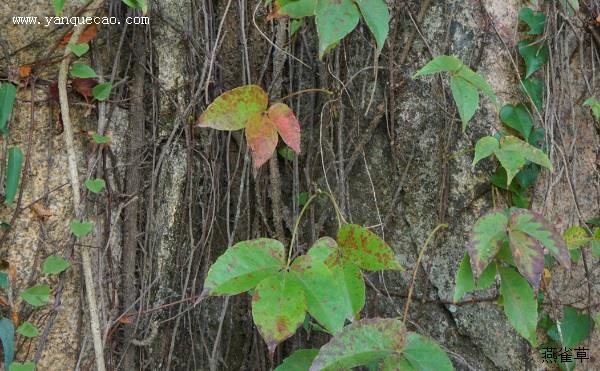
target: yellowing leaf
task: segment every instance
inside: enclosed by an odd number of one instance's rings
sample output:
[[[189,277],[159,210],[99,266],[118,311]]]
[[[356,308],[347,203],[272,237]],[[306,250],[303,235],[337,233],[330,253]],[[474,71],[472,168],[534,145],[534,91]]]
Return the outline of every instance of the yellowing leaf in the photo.
[[[342,251],[343,257],[349,261],[355,264],[360,268],[373,271],[382,270],[404,270],[396,259],[394,251],[380,238],[376,234],[361,226],[354,224],[345,224],[338,230],[337,241]]]
[[[249,119],[256,114],[264,112],[267,108],[268,102],[268,97],[265,91],[260,87],[256,85],[248,85],[236,88],[226,92],[214,100],[197,120],[197,126],[202,127],[208,127],[220,130],[232,131],[245,128]]]

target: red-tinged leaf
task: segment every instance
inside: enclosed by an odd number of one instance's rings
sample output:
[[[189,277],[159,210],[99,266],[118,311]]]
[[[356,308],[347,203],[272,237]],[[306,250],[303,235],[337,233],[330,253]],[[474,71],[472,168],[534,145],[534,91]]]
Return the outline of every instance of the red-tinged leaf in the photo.
[[[544,266],[544,252],[543,247],[537,240],[522,232],[509,230],[509,235],[510,247],[514,261],[519,271],[523,276],[531,285],[536,292],[539,288]]]
[[[98,28],[96,24],[92,24],[87,26],[80,36],[77,43],[78,44],[88,43],[88,42],[96,37],[98,32]],[[73,33],[72,31],[67,33],[59,45],[60,48],[65,48],[69,43]]]
[[[268,277],[263,280],[257,285],[252,298],[252,314],[254,321],[258,328],[259,332],[267,344],[271,358],[277,345],[294,334],[296,330],[304,321],[306,314],[307,304],[305,295],[302,288],[289,272],[279,272]]]
[[[249,85],[236,88],[226,92],[215,99],[198,119],[196,125],[200,127],[208,127],[219,130],[233,131],[245,128],[249,119],[258,113],[262,113],[267,109],[268,101],[267,93],[260,87],[256,85]]]
[[[87,100],[92,97],[92,89],[98,84],[97,79],[93,78],[76,78],[72,80],[72,88]]]
[[[276,148],[278,140],[277,130],[275,126],[268,116],[262,113],[256,113],[248,120],[246,130],[245,132],[248,144],[251,150],[254,166],[254,167],[258,169],[267,161],[271,158]]]
[[[520,231],[525,233],[539,241],[550,253],[553,257],[563,265],[566,269],[570,269],[571,259],[566,244],[563,238],[560,234],[541,214],[525,209],[511,208],[511,225],[510,227],[512,231]]]
[[[471,266],[474,278],[478,279],[481,274],[501,248],[506,240],[507,235],[506,231],[508,226],[508,217],[504,210],[496,210],[486,214],[476,222],[471,233],[469,244],[467,248],[471,261]]]
[[[300,127],[299,122],[290,107],[282,103],[276,103],[271,106],[268,111],[268,116],[275,125],[279,134],[285,143],[297,153],[300,153]]]

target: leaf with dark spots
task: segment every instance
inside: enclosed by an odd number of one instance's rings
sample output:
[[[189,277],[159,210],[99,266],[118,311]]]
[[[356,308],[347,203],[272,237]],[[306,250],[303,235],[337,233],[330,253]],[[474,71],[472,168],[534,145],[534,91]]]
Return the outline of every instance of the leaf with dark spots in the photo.
[[[347,326],[320,349],[319,353],[311,366],[310,371],[348,369],[379,361],[393,355],[400,355],[406,342],[406,331],[402,321],[395,319],[386,319],[376,318],[362,320]]]
[[[510,227],[512,231],[519,231],[523,232],[537,240],[549,251],[551,255],[567,269],[569,269],[571,264],[570,256],[565,242],[563,238],[560,234],[542,215],[531,210],[512,208],[511,213]]]
[[[513,231],[509,230],[509,235],[510,247],[514,261],[520,273],[524,276],[534,289],[536,292],[539,287],[544,266],[544,253],[542,245],[536,240],[530,236],[520,231]]]
[[[499,251],[507,237],[508,218],[507,213],[503,210],[495,210],[486,214],[477,221],[474,226],[470,236],[470,240],[467,249],[470,257],[472,273],[476,280],[481,274],[493,258]]]
[[[218,97],[211,103],[197,121],[197,126],[202,127],[208,127],[216,129],[229,131],[242,129],[246,127],[249,118],[258,113],[262,113],[267,109],[268,101],[267,93],[260,87],[256,85],[246,85],[229,90]]]
[[[235,295],[253,288],[261,281],[267,277],[275,274],[285,266],[285,256],[284,247],[279,241],[271,239],[261,238],[259,239],[240,242],[230,248],[222,255],[217,260],[211,267],[204,284],[204,296],[229,295]]]
[[[252,313],[253,319],[261,335],[267,344],[271,359],[277,345],[294,334],[296,330],[303,322],[306,314],[307,304],[305,295],[303,290],[296,280],[291,277],[289,272],[280,272],[264,279],[256,286],[252,303]]]
[[[254,167],[258,169],[273,156],[278,142],[277,128],[267,115],[260,113],[256,113],[248,120],[245,132],[247,142],[251,150]]]
[[[341,249],[343,257],[347,260],[353,263],[362,269],[373,271],[384,270],[403,270],[396,258],[393,250],[378,236],[362,226],[354,224],[345,224],[338,230],[337,241]]]
[[[285,143],[297,153],[300,154],[300,146],[301,138],[299,122],[290,107],[282,103],[275,103],[268,110],[268,116],[277,129],[277,131]]]

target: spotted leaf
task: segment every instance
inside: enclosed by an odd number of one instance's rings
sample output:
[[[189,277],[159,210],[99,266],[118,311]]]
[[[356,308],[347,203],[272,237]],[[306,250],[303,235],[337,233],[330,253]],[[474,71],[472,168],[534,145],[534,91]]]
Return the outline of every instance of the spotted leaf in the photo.
[[[197,126],[202,127],[208,127],[220,130],[232,131],[245,128],[249,119],[255,114],[263,112],[267,109],[268,99],[267,93],[260,87],[256,85],[248,85],[233,89],[222,94],[211,103],[197,121]]]
[[[337,241],[342,251],[342,254],[345,259],[355,264],[360,268],[371,271],[386,270],[404,270],[396,259],[394,252],[391,247],[375,234],[362,226],[354,224],[345,224],[338,230]]]

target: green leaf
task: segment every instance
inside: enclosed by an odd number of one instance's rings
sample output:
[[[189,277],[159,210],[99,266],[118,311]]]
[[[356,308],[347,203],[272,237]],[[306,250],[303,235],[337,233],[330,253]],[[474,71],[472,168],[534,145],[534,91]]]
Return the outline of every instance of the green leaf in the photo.
[[[472,165],[473,168],[481,159],[488,157],[496,152],[499,148],[499,141],[494,137],[490,136],[486,136],[478,140],[475,147],[475,153]]]
[[[76,44],[72,42],[68,44],[68,46],[69,50],[74,54],[79,57],[80,57],[85,54],[89,49],[89,45],[86,43]]]
[[[338,257],[340,253],[336,242],[328,237],[320,239],[309,249],[308,253],[295,259],[291,267],[291,272],[303,288],[307,298],[308,311],[329,333],[337,333],[343,328],[345,321],[354,319],[365,303],[365,285],[360,270],[350,262],[345,262]]]
[[[307,371],[310,367],[318,353],[320,349],[300,349],[284,359],[282,363],[274,371]]]
[[[70,223],[70,230],[73,235],[80,239],[84,237],[90,233],[92,231],[93,227],[93,223],[91,222],[86,221],[72,220]]]
[[[593,239],[588,236],[587,231],[583,227],[579,226],[572,226],[564,232],[563,236],[568,248],[571,249],[576,249],[580,247],[584,246],[589,243]]]
[[[36,337],[40,334],[36,326],[31,323],[27,321],[25,321],[17,328],[16,332],[21,335],[27,337],[31,338]]]
[[[564,240],[558,231],[552,226],[539,214],[530,210],[524,209],[519,209],[513,208],[511,211],[510,227],[512,231],[520,231],[526,233],[541,242],[554,258],[560,262],[566,269],[570,269],[570,257]]]
[[[538,290],[540,283],[544,267],[544,250],[540,242],[522,231],[514,231],[509,229],[509,244],[513,258],[518,270],[527,280],[536,291]]]
[[[574,348],[589,336],[593,328],[594,324],[591,317],[586,314],[579,314],[576,308],[565,306],[563,309],[563,319],[559,321],[548,330],[548,336],[565,347],[570,348]]]
[[[519,19],[528,25],[529,29],[528,35],[539,35],[543,34],[545,21],[545,14],[542,12],[536,12],[531,9],[527,7],[525,7],[520,10],[519,15]]]
[[[522,276],[510,268],[499,266],[499,270],[501,279],[501,285],[500,290],[503,300],[504,311],[509,321],[518,333],[529,341],[533,346],[537,345],[536,331],[537,319],[537,302],[532,288]]]
[[[309,194],[306,192],[301,192],[298,194],[298,198],[297,201],[300,207],[303,207],[307,203],[309,198]]]
[[[60,273],[64,271],[70,267],[70,263],[66,260],[60,257],[53,255],[47,257],[43,263],[42,268],[42,272],[45,274],[53,274]]]
[[[56,16],[61,16],[65,4],[65,0],[53,0],[53,6]]]
[[[392,355],[399,355],[402,351],[406,341],[406,331],[402,321],[395,319],[365,319],[346,326],[342,331],[321,348],[309,371],[323,370],[321,371],[347,369],[382,360]]]
[[[495,155],[506,172],[507,178],[507,182],[506,187],[510,186],[515,175],[523,168],[526,163],[526,159],[520,152],[516,151],[497,150]]]
[[[540,172],[540,167],[535,164],[528,164],[514,177],[517,179],[518,183],[522,188],[523,191],[530,186],[534,184],[538,177]]]
[[[92,140],[97,144],[109,144],[111,139],[110,138],[110,137],[97,134],[98,133],[93,133],[92,136]]]
[[[301,29],[304,24],[304,20],[302,19],[292,19],[290,23],[290,37],[292,37]]]
[[[290,147],[286,146],[285,146],[278,149],[278,154],[283,158],[289,161],[293,161],[295,154],[293,150]]]
[[[133,9],[137,9],[141,10],[143,14],[147,14],[148,8],[146,0],[122,0],[127,6]]]
[[[530,114],[524,105],[521,103],[515,106],[508,104],[501,108],[500,114],[500,118],[505,125],[515,130],[520,133],[525,140],[528,140],[529,137],[533,128],[533,121]]]
[[[296,330],[303,322],[306,314],[307,304],[306,297],[302,288],[289,272],[278,272],[264,279],[257,285],[252,298],[252,313],[253,319],[261,335],[267,344],[269,352],[272,356],[277,345],[294,334]]]
[[[441,72],[457,72],[463,65],[461,61],[457,58],[453,56],[441,55],[434,58],[418,71],[417,71],[413,77],[413,79],[422,76],[429,75]]]
[[[414,371],[416,370],[408,360],[404,357],[400,355],[393,355],[383,359],[383,360],[379,367],[379,371]]]
[[[495,282],[496,276],[496,268],[495,264],[489,264],[483,272],[476,283],[472,274],[470,259],[469,255],[466,253],[457,270],[455,280],[455,291],[453,299],[453,302],[457,302],[467,293],[477,290],[486,288]]]
[[[384,0],[355,0],[356,4],[357,4],[368,27],[375,38],[377,45],[377,50],[380,51],[383,49],[385,41],[389,32],[389,28],[390,14],[387,6]]]
[[[429,338],[425,337],[413,332],[409,332],[407,338],[407,342],[402,352],[404,356],[410,363],[414,370],[423,371],[453,371],[453,366],[447,355],[438,344]]]
[[[0,321],[0,339],[2,343],[3,350],[4,356],[4,365],[10,365],[14,358],[14,326],[11,320],[7,318],[2,318]]]
[[[45,284],[40,284],[29,288],[23,291],[20,296],[24,300],[31,305],[35,307],[43,306],[47,304],[49,300],[50,290],[49,286]]]
[[[479,93],[476,87],[460,76],[451,76],[451,89],[454,100],[457,106],[460,118],[461,118],[463,131],[465,130],[470,120],[474,115],[479,105]]]
[[[518,45],[519,54],[521,55],[525,62],[526,67],[526,71],[525,78],[529,78],[531,75],[537,71],[548,61],[549,53],[547,45],[544,43],[536,43],[532,44],[527,40],[521,40]]]
[[[600,121],[600,102],[594,97],[589,97],[583,104],[583,106],[589,106],[596,121]]]
[[[282,17],[286,16],[292,18],[301,18],[315,15],[315,9],[317,0],[276,0],[276,4],[275,9],[271,17]]]
[[[23,153],[19,147],[10,147],[8,150],[8,162],[6,175],[5,196],[5,203],[11,206],[18,192],[19,184],[21,176],[23,160]]]
[[[516,137],[512,136],[507,136],[501,139],[500,144],[501,150],[505,151],[514,152],[518,152],[523,155],[525,159],[531,162],[535,163],[548,169],[553,172],[553,167],[547,155],[543,151]]]
[[[0,289],[6,289],[9,287],[10,281],[9,283],[9,278],[7,273],[3,271],[0,271]]]
[[[93,69],[87,65],[80,63],[73,63],[71,66],[71,76],[81,78],[92,78],[97,77],[97,75]]]
[[[475,224],[471,233],[469,244],[467,248],[470,257],[471,267],[473,272],[473,276],[478,279],[482,273],[503,245],[507,238],[508,216],[504,210],[496,210],[488,213],[481,217]]]
[[[2,83],[0,86],[0,131],[3,135],[7,135],[8,133],[7,123],[13,108],[16,95],[16,88],[13,84],[9,83]]]
[[[497,110],[499,106],[495,93],[491,87],[483,77],[473,71],[465,65],[464,65],[458,70],[457,75],[461,77],[480,90],[488,97]]]
[[[543,78],[537,78],[531,77],[524,80],[523,83],[524,87],[524,91],[531,99],[539,112],[542,112],[543,108],[543,96],[545,87]]]
[[[85,185],[88,190],[96,194],[100,193],[106,186],[104,179],[98,178],[94,179],[89,179],[84,182]]]
[[[268,99],[267,93],[260,87],[256,85],[246,85],[230,90],[215,99],[198,119],[196,125],[200,127],[208,127],[219,130],[233,131],[245,128],[247,122],[252,116],[263,112],[267,109]]]
[[[600,228],[595,228],[593,232],[593,239],[591,245],[591,250],[593,255],[597,257],[600,257]]]
[[[95,86],[92,90],[92,94],[95,99],[99,101],[104,101],[109,98],[112,88],[112,84],[108,82],[104,83],[101,83]]]
[[[34,371],[36,366],[36,364],[32,362],[28,362],[22,363],[14,362],[10,364],[10,366],[9,371]]]
[[[251,289],[264,279],[275,274],[285,266],[285,255],[284,246],[277,240],[262,238],[252,240],[242,241],[229,248],[216,261],[211,267],[206,278],[202,295],[235,295]]]
[[[318,0],[316,6],[315,11],[317,31],[319,39],[319,59],[322,59],[325,54],[333,48],[347,35],[356,27],[359,21],[360,15],[355,3],[351,0]]]
[[[386,270],[404,270],[396,259],[394,251],[381,239],[376,235],[367,229],[359,225],[353,224],[345,224],[338,230],[337,241],[342,251],[344,258],[355,264],[360,268],[371,271]]]

